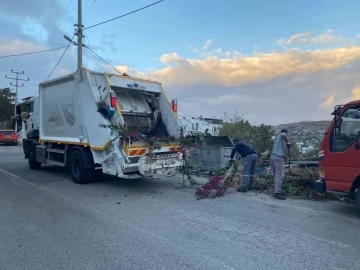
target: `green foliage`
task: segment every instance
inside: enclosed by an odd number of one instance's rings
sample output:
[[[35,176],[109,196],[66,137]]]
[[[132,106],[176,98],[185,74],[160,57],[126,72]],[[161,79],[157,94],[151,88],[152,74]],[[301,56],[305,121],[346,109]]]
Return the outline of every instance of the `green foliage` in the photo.
[[[20,105],[22,113],[23,112],[28,112],[29,110],[29,102],[27,101],[22,102]]]
[[[319,168],[301,168],[297,167],[292,169],[290,174],[285,171],[285,178],[282,187],[282,191],[287,197],[296,198],[300,198],[310,200],[319,200],[321,199],[338,200],[346,197],[329,193],[325,195],[319,195],[315,190],[315,181],[319,179]],[[255,191],[262,193],[268,194],[272,194],[274,191],[274,180],[271,172],[270,171],[257,175],[256,175],[253,187]]]
[[[291,144],[290,154],[290,158],[293,159],[299,158],[303,155],[302,154],[301,150],[296,143],[296,141],[292,141],[290,136],[289,139],[289,140]]]
[[[5,122],[4,128],[7,129],[14,130],[15,128],[15,120],[16,119],[13,118],[9,119],[9,120]]]
[[[303,154],[304,157],[313,158],[318,158],[319,153],[319,149],[314,149],[310,150]]]
[[[275,131],[273,130],[271,126],[262,124],[259,126],[255,126],[251,125],[248,121],[244,119],[236,113],[232,116],[228,117],[228,122],[224,123],[223,128],[219,130],[220,136],[228,136],[232,138],[232,139],[237,138],[242,141],[249,144],[259,153],[267,151],[271,151],[273,144],[272,136],[275,135]]]
[[[12,91],[8,88],[3,88],[5,89],[0,89],[0,122],[1,120],[5,121],[10,119],[10,117],[14,115],[14,105],[10,103],[13,102],[15,98],[15,93],[11,92]]]
[[[272,127],[273,126],[262,124],[258,126],[251,125],[248,121],[244,119],[236,113],[232,116],[227,116],[227,121],[220,130],[220,136],[228,136],[233,139],[238,138],[242,141],[249,144],[254,148],[257,153],[262,153],[268,151],[271,153],[274,141],[271,137],[277,135]],[[290,154],[290,158],[292,159],[301,157],[302,154],[300,148],[297,146],[296,141],[292,141],[290,136],[289,140],[291,144]]]

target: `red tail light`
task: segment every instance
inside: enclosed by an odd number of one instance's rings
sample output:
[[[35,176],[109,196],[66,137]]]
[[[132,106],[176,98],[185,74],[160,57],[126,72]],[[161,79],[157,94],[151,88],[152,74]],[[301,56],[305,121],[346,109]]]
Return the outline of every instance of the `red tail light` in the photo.
[[[172,108],[175,113],[177,113],[178,107],[177,103],[177,99],[173,99],[175,100],[172,100]]]
[[[111,91],[110,94],[110,101],[111,107],[116,107],[117,102],[116,97],[116,95],[114,91]]]

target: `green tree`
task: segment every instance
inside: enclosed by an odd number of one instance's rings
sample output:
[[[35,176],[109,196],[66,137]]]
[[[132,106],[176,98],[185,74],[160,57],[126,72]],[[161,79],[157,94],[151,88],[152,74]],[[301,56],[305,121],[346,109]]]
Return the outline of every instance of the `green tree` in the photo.
[[[290,154],[290,158],[293,159],[297,159],[301,157],[302,155],[301,149],[299,147],[296,142],[296,141],[291,140],[291,137],[289,137],[289,142],[291,143]]]
[[[12,91],[8,88],[3,88],[5,89],[0,89],[0,121],[3,122],[9,120],[14,114],[14,105],[11,103],[14,101],[15,97],[15,93],[11,92]]]
[[[253,126],[241,116],[236,113],[234,115],[230,116],[227,115],[227,120],[224,124],[222,129],[220,129],[220,136],[228,136],[232,138],[232,139],[237,138],[242,141],[249,144],[259,153],[263,153],[269,151],[268,157],[270,157],[274,141],[272,137],[277,135],[274,130],[272,126],[268,125],[261,124],[260,126]],[[300,158],[302,154],[300,149],[297,145],[295,140],[292,140],[291,135],[289,138],[291,144],[290,155],[290,159],[295,159]]]
[[[271,126],[263,124],[259,126],[255,126],[251,125],[248,121],[244,119],[236,113],[236,114],[227,117],[227,122],[224,123],[223,128],[219,130],[220,136],[228,136],[232,138],[232,139],[237,138],[242,141],[251,145],[258,153],[262,153],[266,151],[271,151],[273,143],[272,136],[274,135],[274,131]]]

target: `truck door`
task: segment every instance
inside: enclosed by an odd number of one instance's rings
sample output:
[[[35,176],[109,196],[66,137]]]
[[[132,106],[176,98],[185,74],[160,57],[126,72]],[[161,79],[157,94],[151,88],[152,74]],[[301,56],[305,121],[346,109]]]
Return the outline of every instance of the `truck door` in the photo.
[[[328,144],[328,152],[325,147],[324,160],[326,184],[327,189],[335,191],[349,192],[354,181],[360,174],[360,141],[359,143],[360,135],[360,106],[356,106],[352,105],[344,108],[341,117],[336,124],[334,123],[329,131],[330,133]]]

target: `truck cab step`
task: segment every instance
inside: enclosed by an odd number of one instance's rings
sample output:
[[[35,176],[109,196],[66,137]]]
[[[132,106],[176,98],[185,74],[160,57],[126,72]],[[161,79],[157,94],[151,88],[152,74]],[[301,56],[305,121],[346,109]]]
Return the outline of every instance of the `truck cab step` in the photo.
[[[64,154],[65,152],[65,150],[61,149],[47,148],[46,149],[47,152],[55,153],[59,153]]]
[[[52,160],[47,159],[46,162],[46,164],[48,164],[60,166],[65,167],[65,164],[62,162],[60,162]]]

